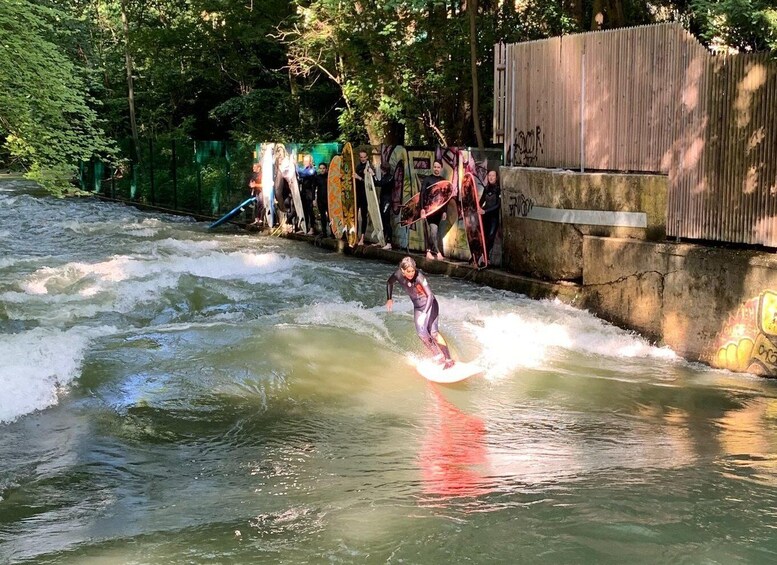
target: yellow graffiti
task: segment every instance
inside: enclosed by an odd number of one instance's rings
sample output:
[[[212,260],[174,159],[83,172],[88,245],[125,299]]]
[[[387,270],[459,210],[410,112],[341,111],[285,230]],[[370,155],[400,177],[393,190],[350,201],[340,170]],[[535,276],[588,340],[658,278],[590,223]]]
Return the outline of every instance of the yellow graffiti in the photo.
[[[716,367],[737,371],[773,376],[777,376],[777,303],[777,292],[765,291],[760,295],[745,302],[728,321],[718,336],[716,348],[716,352],[712,357],[711,364]]]
[[[777,294],[770,291],[762,293],[759,308],[760,329],[763,333],[774,336],[777,336]]]

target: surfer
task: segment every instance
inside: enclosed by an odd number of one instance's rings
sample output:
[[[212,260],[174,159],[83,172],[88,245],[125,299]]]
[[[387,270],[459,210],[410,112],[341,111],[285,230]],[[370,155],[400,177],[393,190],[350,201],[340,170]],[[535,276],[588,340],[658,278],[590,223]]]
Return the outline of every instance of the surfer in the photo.
[[[364,235],[367,229],[368,211],[368,206],[365,183],[365,174],[374,174],[368,161],[368,155],[366,150],[359,150],[359,162],[355,167],[354,176],[356,180],[355,186],[357,213],[359,216],[358,232],[359,238],[357,245],[364,245]]]
[[[440,260],[444,259],[443,254],[439,250],[437,245],[439,225],[440,221],[446,219],[447,215],[443,208],[430,215],[426,215],[425,208],[432,195],[429,189],[432,185],[445,180],[441,175],[443,166],[441,161],[435,160],[432,167],[432,174],[424,177],[420,187],[421,199],[421,217],[425,219],[428,229],[427,238],[426,259],[436,259]]]
[[[480,200],[483,228],[485,235],[487,256],[490,257],[499,224],[501,201],[501,191],[495,170],[492,170],[487,173],[486,182],[483,193]]]
[[[443,363],[445,369],[452,367],[455,363],[450,354],[447,344],[438,331],[439,306],[426,277],[423,273],[417,270],[415,260],[410,257],[404,257],[399,264],[399,268],[387,279],[387,296],[386,308],[389,313],[393,310],[393,284],[401,285],[412,301],[414,308],[414,321],[417,334],[437,362]]]

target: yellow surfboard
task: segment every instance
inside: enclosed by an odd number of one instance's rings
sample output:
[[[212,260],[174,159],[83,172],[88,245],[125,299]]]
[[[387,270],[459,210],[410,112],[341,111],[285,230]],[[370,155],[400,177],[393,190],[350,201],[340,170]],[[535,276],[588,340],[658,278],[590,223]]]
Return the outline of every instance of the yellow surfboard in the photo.
[[[343,146],[340,170],[341,170],[341,181],[342,187],[341,196],[343,220],[347,231],[347,239],[350,246],[353,247],[357,241],[356,218],[355,183],[354,172],[355,168],[353,150],[349,142]]]

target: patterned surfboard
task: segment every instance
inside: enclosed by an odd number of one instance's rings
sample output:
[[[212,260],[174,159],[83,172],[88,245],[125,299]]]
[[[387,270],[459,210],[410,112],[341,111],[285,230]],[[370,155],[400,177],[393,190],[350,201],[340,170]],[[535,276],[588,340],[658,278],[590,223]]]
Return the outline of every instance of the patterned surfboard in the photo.
[[[428,189],[431,195],[428,203],[424,208],[427,215],[432,214],[447,205],[453,194],[453,188],[450,181],[444,180],[431,185]],[[421,213],[422,209],[420,199],[421,195],[420,192],[410,198],[403,206],[400,213],[401,223],[404,226],[408,226],[416,222],[421,219]]]
[[[379,195],[373,180],[372,173],[365,175],[365,188],[368,204],[368,208],[369,216],[373,229],[371,233],[371,240],[378,243],[382,246],[385,246],[384,230],[380,213]]]
[[[394,146],[388,155],[388,164],[394,176],[394,186],[392,192],[392,224],[394,239],[394,243],[403,248],[408,248],[408,229],[397,229],[400,227],[398,215],[402,205],[404,193],[410,193],[410,177],[408,167],[408,155],[406,149],[402,146]]]
[[[335,155],[330,162],[328,172],[327,187],[328,209],[332,232],[336,239],[341,239],[344,233],[347,233],[347,228],[343,214],[342,197],[343,190],[342,159],[341,155]]]
[[[467,172],[464,175],[460,190],[462,214],[469,248],[474,264],[477,268],[485,268],[488,264],[485,239],[482,221],[481,208],[479,202],[476,180],[472,173]]]
[[[340,168],[341,174],[341,196],[343,221],[347,230],[347,238],[348,242],[351,247],[355,245],[357,237],[356,224],[355,180],[353,175],[354,171],[354,157],[352,147],[350,143],[345,143],[343,148]]]
[[[287,148],[287,155],[282,164],[282,169],[283,175],[289,185],[296,216],[297,225],[303,233],[307,232],[308,228],[305,221],[299,184],[297,178],[297,153],[295,148],[290,151]]]

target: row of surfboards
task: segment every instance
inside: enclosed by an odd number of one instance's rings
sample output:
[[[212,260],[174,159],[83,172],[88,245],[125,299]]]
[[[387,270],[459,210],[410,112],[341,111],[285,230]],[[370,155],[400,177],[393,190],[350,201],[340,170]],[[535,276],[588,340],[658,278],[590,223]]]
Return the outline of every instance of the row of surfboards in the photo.
[[[452,201],[456,203],[455,210],[462,221],[471,259],[478,268],[486,267],[488,263],[475,171],[468,166],[458,182],[442,181],[431,186],[424,210],[427,216],[449,205]],[[350,143],[345,143],[340,155],[334,155],[329,163],[328,182],[328,210],[332,232],[337,238],[347,240],[349,245],[355,245],[357,238],[356,182],[354,177],[355,163],[354,152]],[[301,230],[305,233],[309,229],[301,212],[302,204],[296,169],[298,158],[295,150],[288,151],[282,144],[265,144],[261,157],[261,183],[266,226],[275,226],[276,203],[280,212],[286,212],[281,198],[275,196],[283,179],[288,183]],[[407,177],[407,152],[400,146],[384,156],[393,177],[391,212],[398,221],[397,226],[409,230],[422,219],[420,193],[409,194],[413,189]],[[371,232],[365,231],[370,239],[382,246],[386,244],[379,206],[379,194],[371,175],[364,175]],[[234,217],[254,201],[252,196],[209,226],[214,228]]]

